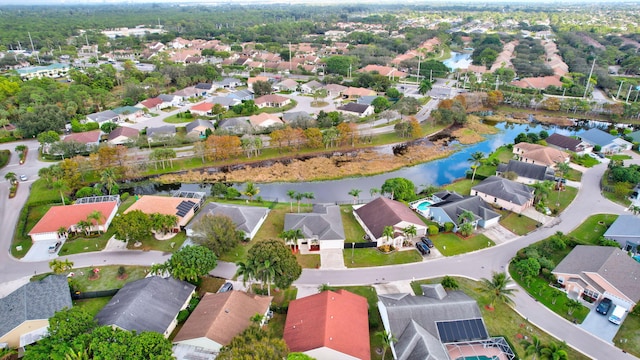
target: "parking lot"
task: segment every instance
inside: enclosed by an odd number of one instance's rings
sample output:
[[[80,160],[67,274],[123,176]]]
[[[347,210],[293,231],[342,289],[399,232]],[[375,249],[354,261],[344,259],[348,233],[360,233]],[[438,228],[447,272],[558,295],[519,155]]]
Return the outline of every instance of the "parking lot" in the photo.
[[[612,309],[610,309],[608,315],[604,315],[600,314],[595,311],[597,304],[592,304],[594,305],[590,306],[591,310],[583,322],[580,326],[581,328],[602,339],[608,342],[612,343],[614,338],[620,327],[608,321],[609,315],[611,315]],[[626,313],[623,319],[623,322],[626,317]]]

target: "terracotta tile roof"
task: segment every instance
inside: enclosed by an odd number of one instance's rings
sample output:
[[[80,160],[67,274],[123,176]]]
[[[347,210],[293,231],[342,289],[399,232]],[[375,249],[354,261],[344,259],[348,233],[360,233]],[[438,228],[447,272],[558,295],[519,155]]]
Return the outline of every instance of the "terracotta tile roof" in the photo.
[[[163,103],[163,102],[160,98],[156,97],[157,98],[152,98],[142,101],[141,104],[147,108],[151,109],[152,108],[157,106]]]
[[[101,130],[93,130],[91,131],[83,132],[79,133],[75,133],[65,136],[62,142],[68,142],[73,141],[84,144],[97,143],[100,139],[102,132]]]
[[[282,96],[274,94],[267,94],[269,95],[264,95],[254,100],[256,105],[266,103],[273,103],[282,104],[287,101],[289,100],[289,98]]]
[[[261,81],[268,82],[269,78],[264,76],[255,76],[257,77],[252,77],[248,78],[247,83],[248,84],[252,84],[257,81]]]
[[[543,76],[545,77],[540,77],[524,78],[518,81],[511,82],[511,84],[518,87],[526,88],[545,89],[549,86],[553,85],[558,87],[562,86],[562,82],[560,80],[558,76]]]
[[[101,212],[104,217],[100,225],[103,225],[114,209],[118,204],[114,201],[112,202],[107,202],[84,204],[78,204],[62,206],[52,206],[47,212],[30,231],[29,235],[34,234],[52,232],[57,232],[62,226],[68,229],[72,226],[83,220],[87,221],[87,216],[95,210]]]
[[[385,197],[380,197],[357,209],[356,212],[360,218],[367,226],[374,236],[379,239],[382,236],[385,226],[392,226],[404,221],[415,224],[425,224],[412,210],[410,210],[407,206],[400,202],[389,199]]]
[[[354,87],[350,87],[348,88],[342,92],[343,95],[348,96],[374,96],[378,94],[374,91],[374,90],[363,88]]]
[[[369,339],[368,310],[367,300],[363,297],[344,290],[338,290],[337,292],[327,291],[292,301],[289,305],[283,338],[292,352],[303,352],[314,349],[326,347],[359,359],[371,359]]]
[[[205,102],[198,104],[191,107],[190,110],[197,111],[202,111],[207,112],[212,110],[214,104],[206,102]]]
[[[139,136],[139,130],[132,128],[123,126],[119,126],[110,133],[109,132],[108,140],[110,141],[116,139],[116,138],[121,136],[130,138]]]
[[[520,148],[525,150],[519,154],[523,158],[531,160],[535,163],[553,167],[557,162],[567,162],[565,161],[571,157],[568,153],[552,148],[536,144],[521,143],[514,145],[514,148]]]
[[[193,217],[193,213],[189,211],[190,216],[184,217],[177,215],[178,211],[178,206],[184,201],[190,201],[197,205],[200,199],[192,198],[173,197],[163,196],[145,195],[142,196],[124,212],[125,214],[131,211],[139,210],[146,214],[151,214],[156,213],[168,215],[174,215],[178,217],[178,225],[183,226]]]
[[[403,78],[408,76],[408,74],[404,72],[397,70],[396,68],[385,66],[370,64],[359,70],[359,72],[377,72],[381,75],[386,76],[393,76]]]
[[[249,122],[254,126],[262,126],[266,127],[275,124],[273,123],[284,124],[284,123],[280,118],[275,115],[266,113],[259,113],[261,114],[250,116],[249,118]]]
[[[205,337],[212,340],[221,345],[228,345],[233,337],[239,334],[251,325],[250,318],[256,314],[265,314],[271,305],[272,297],[255,295],[236,290],[220,293],[207,293],[202,299],[176,336],[173,341],[178,342]]]

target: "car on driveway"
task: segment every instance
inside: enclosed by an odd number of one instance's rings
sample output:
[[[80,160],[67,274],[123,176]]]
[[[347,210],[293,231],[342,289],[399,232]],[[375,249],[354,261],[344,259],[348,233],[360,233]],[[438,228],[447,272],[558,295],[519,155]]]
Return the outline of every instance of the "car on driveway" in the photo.
[[[63,242],[59,241],[54,245],[50,246],[48,250],[50,254],[51,253],[56,253],[60,247],[62,243]]]
[[[416,247],[418,250],[422,255],[426,255],[430,254],[430,249],[425,244],[421,242],[417,242],[416,245]]]
[[[23,174],[24,175],[20,175],[20,181],[27,181],[28,177],[27,176]]]
[[[233,290],[233,284],[229,282],[226,282],[226,283],[222,285],[220,289],[219,288],[218,293],[222,293],[227,292]]]
[[[421,237],[421,241],[427,246],[430,248],[433,248],[434,246],[433,242],[427,237]]]
[[[603,315],[607,315],[610,309],[612,304],[612,300],[608,298],[604,298],[598,305],[595,311]]]

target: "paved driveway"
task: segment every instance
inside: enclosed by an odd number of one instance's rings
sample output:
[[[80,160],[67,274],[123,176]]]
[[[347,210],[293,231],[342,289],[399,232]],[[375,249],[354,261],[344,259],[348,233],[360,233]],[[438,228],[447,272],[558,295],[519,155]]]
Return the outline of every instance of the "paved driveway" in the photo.
[[[608,321],[608,314],[607,316],[600,314],[595,311],[596,306],[591,306],[591,310],[583,322],[580,327],[586,331],[608,342],[612,343],[613,339],[620,328],[620,326],[614,324]],[[613,310],[614,309],[610,309],[609,316]]]
[[[57,240],[49,240],[45,241],[38,241],[34,243],[28,252],[21,261],[33,262],[42,261],[49,261],[54,259],[58,257],[57,252],[53,253],[49,253],[49,246],[55,246]],[[62,244],[58,250],[58,251],[62,248]]]

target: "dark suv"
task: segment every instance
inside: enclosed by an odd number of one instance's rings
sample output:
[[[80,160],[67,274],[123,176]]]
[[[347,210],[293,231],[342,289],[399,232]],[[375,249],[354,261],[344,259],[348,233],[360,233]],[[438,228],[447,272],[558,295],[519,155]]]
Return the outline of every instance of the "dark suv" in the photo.
[[[421,237],[421,241],[427,246],[430,248],[433,248],[434,246],[433,242],[427,237]]]
[[[421,242],[417,242],[416,245],[416,247],[418,250],[422,255],[426,255],[430,254],[430,249],[425,244]]]
[[[612,304],[612,300],[608,298],[604,298],[598,305],[595,311],[603,315],[607,315],[610,309]]]

